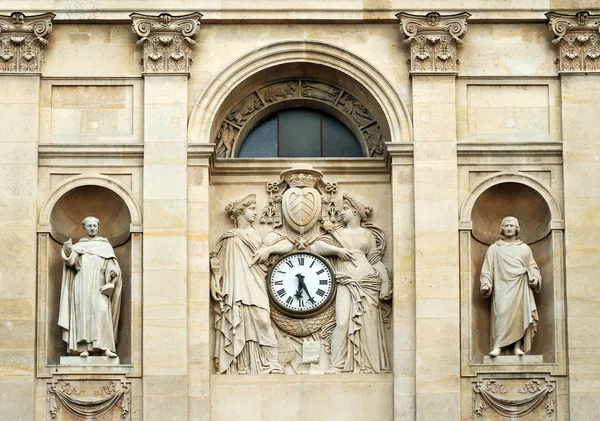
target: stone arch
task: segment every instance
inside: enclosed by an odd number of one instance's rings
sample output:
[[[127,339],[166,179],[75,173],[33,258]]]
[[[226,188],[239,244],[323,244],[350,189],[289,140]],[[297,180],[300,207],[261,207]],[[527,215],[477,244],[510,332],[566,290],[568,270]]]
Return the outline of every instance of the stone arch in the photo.
[[[142,231],[142,213],[137,201],[133,198],[133,194],[129,189],[118,182],[108,177],[99,175],[97,176],[80,176],[67,180],[58,186],[46,200],[42,205],[38,221],[39,221],[38,232],[43,232],[52,233],[51,218],[52,211],[63,196],[73,190],[80,187],[91,186],[103,187],[118,195],[126,206],[129,212],[131,220],[130,229],[131,233]]]
[[[326,71],[336,72],[335,77],[354,81],[359,92],[351,92],[358,97],[362,93],[372,99],[373,104],[365,104],[370,111],[374,107],[379,108],[373,112],[379,120],[385,121],[382,128],[386,140],[393,142],[412,141],[412,125],[407,108],[392,85],[376,68],[360,57],[341,48],[327,43],[316,41],[284,41],[263,46],[237,59],[211,81],[203,93],[197,100],[192,111],[188,127],[188,138],[190,143],[213,143],[226,112],[232,108],[231,93],[236,89],[241,93],[237,100],[242,100],[255,89],[243,85],[246,81],[263,72],[274,73],[272,69],[298,69],[304,66],[317,66]],[[283,77],[292,78],[293,74],[289,73]]]

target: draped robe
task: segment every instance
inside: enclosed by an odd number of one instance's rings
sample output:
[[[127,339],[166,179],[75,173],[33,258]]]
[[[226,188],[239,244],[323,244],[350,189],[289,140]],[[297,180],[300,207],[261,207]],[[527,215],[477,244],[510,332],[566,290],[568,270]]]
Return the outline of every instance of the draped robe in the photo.
[[[216,331],[215,352],[215,361],[218,373],[237,374],[256,374],[283,373],[283,369],[277,359],[277,341],[270,317],[270,308],[267,287],[265,266],[258,263],[251,265],[254,255],[262,245],[262,236],[255,228],[243,229],[234,228],[225,233],[218,241],[211,263],[213,273],[221,287],[222,301],[215,302],[215,327]]]
[[[68,256],[61,249],[61,256],[64,261],[58,323],[63,330],[62,338],[67,344],[67,353],[76,355],[84,351],[101,350],[109,350],[116,353],[117,332],[120,313],[122,282],[120,268],[112,247],[106,238],[99,237],[83,238],[73,246],[71,252]],[[101,288],[110,282],[114,284],[114,288],[106,292],[110,297],[101,292]],[[110,278],[111,271],[115,273],[116,277]]]
[[[319,240],[338,247],[348,247],[355,257],[355,261],[345,261],[336,257],[330,257],[336,272],[337,291],[336,296],[336,323],[331,340],[331,359],[330,368],[342,372],[365,373],[384,373],[390,371],[389,358],[387,353],[379,295],[382,287],[382,278],[373,266],[382,259],[384,250],[377,246],[374,234],[370,229],[362,228],[357,231],[341,228],[336,233],[345,244],[340,244],[338,240],[331,235],[321,236]]]
[[[531,350],[532,342],[537,330],[539,318],[532,288],[528,285],[528,281],[534,279],[539,280],[534,292],[540,292],[542,278],[529,246],[520,241],[512,243],[500,240],[489,246],[481,272],[481,286],[488,285],[493,296],[491,308],[491,320],[490,327],[491,349],[508,346],[523,338],[523,351],[527,353]]]

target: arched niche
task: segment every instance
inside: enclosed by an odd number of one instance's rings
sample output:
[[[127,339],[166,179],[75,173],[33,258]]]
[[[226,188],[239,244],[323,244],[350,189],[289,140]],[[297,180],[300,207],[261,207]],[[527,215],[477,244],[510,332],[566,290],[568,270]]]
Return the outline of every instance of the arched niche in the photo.
[[[81,223],[86,216],[96,216],[100,221],[98,236],[107,238],[112,245],[122,271],[123,283],[117,345],[117,351],[121,365],[120,370],[135,376],[137,368],[134,363],[139,360],[141,349],[136,331],[140,329],[141,315],[137,304],[140,300],[139,294],[141,283],[141,226],[139,208],[130,192],[124,187],[107,177],[79,177],[68,181],[58,187],[50,196],[41,208],[38,231],[38,279],[40,303],[44,304],[39,313],[38,336],[39,348],[43,354],[44,365],[38,367],[38,373],[42,374],[49,367],[59,366],[61,356],[65,356],[65,345],[61,338],[61,330],[58,324],[59,302],[62,280],[63,262],[60,255],[62,244],[71,237],[74,244],[85,235]],[[86,367],[93,370],[102,370],[97,367]]]
[[[483,298],[479,292],[481,269],[488,247],[500,238],[500,223],[505,216],[515,216],[519,221],[521,230],[520,237],[531,249],[542,274],[543,281],[541,293],[535,295],[539,318],[538,331],[534,339],[531,355],[541,355],[543,362],[528,364],[527,371],[552,371],[558,374],[565,369],[562,350],[564,349],[564,319],[561,305],[564,297],[562,268],[563,264],[563,243],[562,220],[557,203],[547,189],[533,177],[516,173],[501,173],[484,180],[470,194],[463,205],[461,212],[460,250],[461,260],[461,316],[462,330],[469,333],[463,336],[462,353],[462,368],[464,373],[475,374],[482,371],[511,372],[515,367],[500,365],[495,360],[492,365],[483,363],[490,350],[490,316],[491,300]]]

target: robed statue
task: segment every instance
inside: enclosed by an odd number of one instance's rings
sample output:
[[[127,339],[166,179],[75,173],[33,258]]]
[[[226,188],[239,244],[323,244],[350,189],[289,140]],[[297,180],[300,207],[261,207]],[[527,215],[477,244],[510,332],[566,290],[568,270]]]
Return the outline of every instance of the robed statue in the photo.
[[[64,243],[61,253],[64,262],[58,323],[62,330],[62,339],[67,345],[67,354],[86,358],[90,355],[99,355],[113,358],[117,357],[116,350],[117,334],[120,312],[122,281],[121,270],[112,247],[106,238],[97,236],[100,220],[91,216],[81,221],[86,236],[74,245],[71,239]]]
[[[542,279],[541,275],[530,248],[518,238],[520,230],[518,220],[513,217],[507,217],[502,220],[500,232],[503,238],[497,241],[489,247],[481,272],[480,291],[483,297],[492,297],[490,329],[492,351],[488,354],[492,357],[498,357],[505,347],[513,355],[522,356],[531,350],[533,339],[537,331],[539,319],[533,292],[540,292]]]

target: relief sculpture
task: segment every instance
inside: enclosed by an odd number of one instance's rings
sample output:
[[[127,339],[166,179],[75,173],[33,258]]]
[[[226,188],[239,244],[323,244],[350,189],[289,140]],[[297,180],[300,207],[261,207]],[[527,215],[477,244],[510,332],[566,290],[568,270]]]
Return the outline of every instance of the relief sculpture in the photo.
[[[500,231],[503,238],[490,246],[487,252],[481,272],[481,279],[480,292],[483,297],[492,297],[490,328],[491,350],[490,357],[498,357],[504,348],[508,348],[515,356],[522,356],[530,351],[539,321],[538,314],[533,292],[539,293],[541,286],[541,275],[530,248],[518,238],[520,230],[518,219],[509,216],[502,220]]]
[[[343,195],[341,212],[336,201],[337,183],[323,181],[322,173],[305,164],[298,164],[282,172],[279,181],[266,184],[269,196],[258,227],[253,226],[257,215],[255,194],[251,194],[228,205],[226,209],[236,226],[221,236],[211,254],[211,290],[215,312],[215,362],[218,373],[231,374],[308,373],[312,362],[314,373],[384,373],[390,371],[385,328],[390,306],[383,302],[392,298],[392,284],[382,260],[386,246],[384,232],[367,221],[374,210],[348,194]]]

